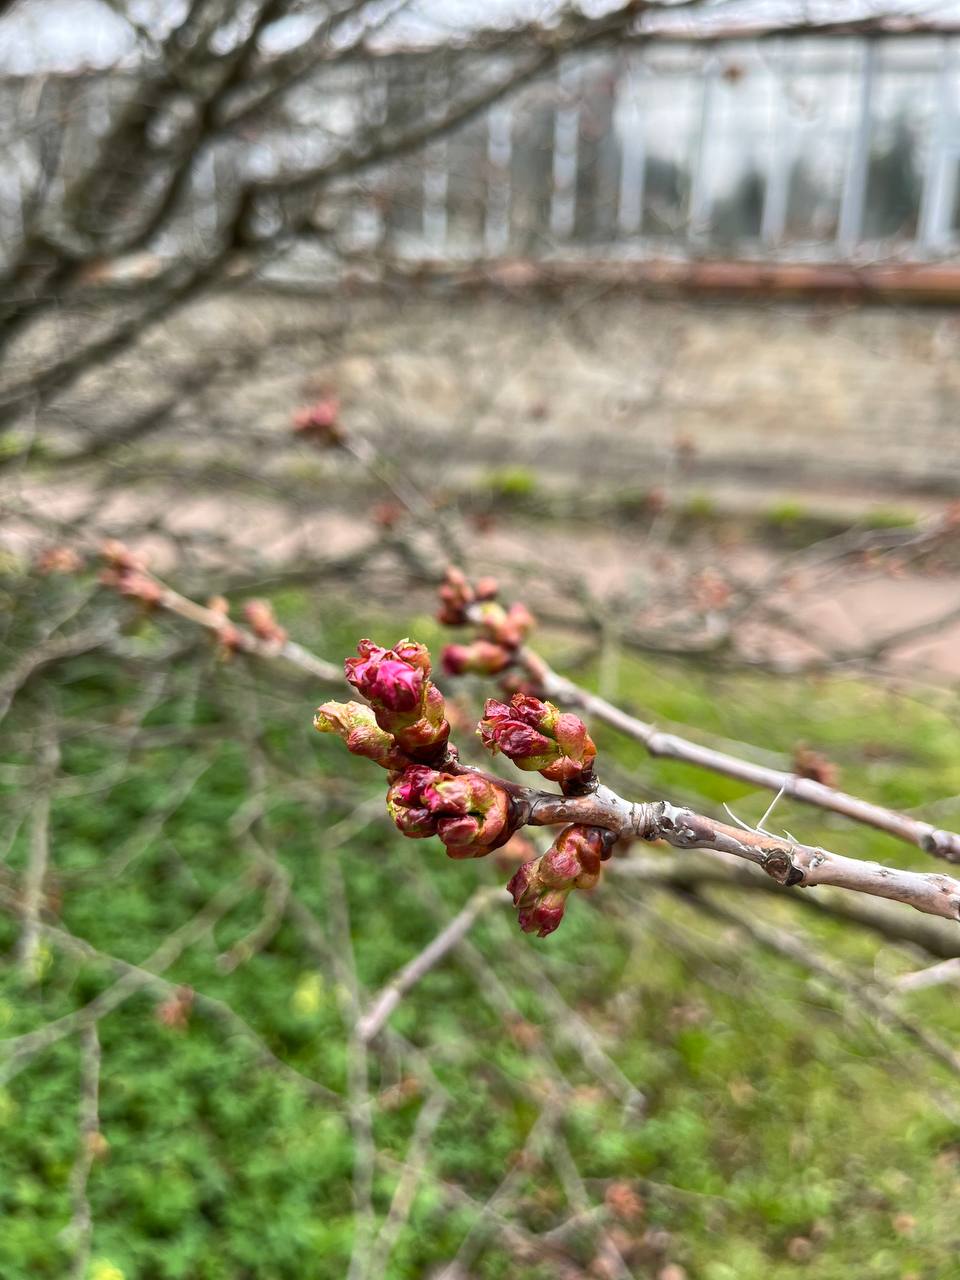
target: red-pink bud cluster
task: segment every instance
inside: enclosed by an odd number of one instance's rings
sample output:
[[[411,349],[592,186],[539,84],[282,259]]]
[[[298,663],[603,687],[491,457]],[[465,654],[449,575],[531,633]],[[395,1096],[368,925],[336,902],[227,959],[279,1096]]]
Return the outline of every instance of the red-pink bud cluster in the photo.
[[[383,768],[392,771],[402,770],[410,763],[399,748],[393,736],[382,729],[377,723],[373,710],[365,705],[352,701],[347,703],[328,702],[318,708],[314,716],[314,727],[321,733],[336,733],[351,753],[370,759]]]
[[[337,734],[352,753],[371,759],[390,773],[386,807],[399,830],[410,838],[439,837],[452,859],[479,858],[506,844],[527,821],[533,820],[537,795],[458,764],[456,749],[448,744],[450,730],[443,697],[430,680],[431,664],[427,647],[406,638],[388,650],[365,638],[358,644],[358,655],[345,661],[346,680],[371,704],[329,702],[318,708],[313,722],[318,731]],[[597,751],[581,719],[528,694],[516,694],[508,704],[488,699],[478,731],[486,747],[502,752],[524,769],[535,770],[560,783],[565,795],[582,794],[594,787],[592,765]],[[600,827],[573,825],[563,831],[547,854],[521,865],[508,886],[518,908],[521,928],[545,936],[559,926],[571,890],[593,888],[616,837]],[[500,650],[491,640],[476,641]]]
[[[546,854],[522,865],[507,886],[517,908],[520,926],[523,931],[543,937],[557,929],[563,918],[567,898],[574,889],[591,889],[599,882],[601,862],[610,846],[611,835],[601,828],[573,825],[564,829]]]
[[[450,675],[474,674],[479,675],[494,675],[500,673],[509,665],[513,658],[511,651],[487,640],[480,639],[468,644],[452,644],[444,647],[441,658],[444,671]]]
[[[34,564],[35,571],[44,576],[78,573],[83,567],[83,561],[81,557],[72,547],[62,545],[47,548],[38,554]]]
[[[518,649],[534,624],[534,619],[524,604],[516,602],[507,609],[497,602],[492,600],[477,604],[471,612],[471,621],[480,628],[485,638],[510,650]]]
[[[277,621],[272,604],[266,600],[254,599],[247,602],[243,608],[243,614],[257,638],[269,645],[279,648],[287,641],[287,632]]]
[[[509,704],[492,699],[487,700],[478,731],[484,746],[493,753],[502,752],[523,770],[539,772],[550,780],[562,783],[582,783],[591,779],[596,748],[584,724],[575,714],[562,712],[553,704],[525,694],[515,694]]]
[[[515,602],[508,610],[495,600],[499,587],[494,579],[485,577],[472,586],[459,569],[450,567],[439,591],[440,603],[437,619],[446,626],[473,625],[478,635],[472,643],[448,645],[443,651],[442,661],[445,671],[453,676],[463,674],[494,675],[500,673],[515,660],[517,652],[534,620],[524,605]]]
[[[434,770],[423,766],[410,766],[390,787],[387,798],[388,811],[402,833],[413,838],[425,838],[436,834],[445,845],[448,856],[458,859],[482,857],[508,840],[516,826],[508,793],[491,779],[472,773],[453,774]]]
[[[391,649],[385,649],[364,638],[358,645],[358,657],[345,660],[345,672],[348,682],[370,702],[378,725],[395,738],[400,749],[413,759],[434,764],[445,756],[450,727],[444,715],[445,707],[443,696],[429,678],[432,669],[427,647],[406,638]]]
[[[327,395],[309,405],[296,410],[292,417],[292,428],[295,434],[323,448],[333,448],[343,445],[346,439],[346,434],[340,422],[340,403],[336,395]]]
[[[163,587],[146,571],[146,561],[117,540],[109,540],[101,546],[101,554],[107,565],[100,575],[100,582],[126,596],[137,600],[149,608],[159,603],[163,595]]]
[[[437,621],[444,625],[455,626],[466,625],[469,621],[467,609],[476,602],[489,601],[495,599],[499,589],[497,581],[491,577],[482,578],[471,586],[462,571],[451,565],[447,570],[444,582],[439,589],[440,607],[436,615]]]

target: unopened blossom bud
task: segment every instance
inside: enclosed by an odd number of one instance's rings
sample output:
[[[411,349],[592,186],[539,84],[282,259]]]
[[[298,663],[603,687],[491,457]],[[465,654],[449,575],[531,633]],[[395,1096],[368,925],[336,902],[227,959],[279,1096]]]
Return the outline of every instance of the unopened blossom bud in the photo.
[[[287,631],[277,622],[272,605],[268,601],[257,599],[248,601],[244,606],[243,614],[257,638],[267,643],[278,646],[283,645],[287,639]]]
[[[512,662],[513,654],[501,645],[485,640],[477,640],[470,644],[454,644],[446,646],[442,653],[442,664],[445,671],[451,675],[473,674],[482,675],[493,675],[498,673]]]
[[[47,548],[38,555],[35,562],[35,571],[44,576],[78,573],[83,567],[83,561],[79,554],[70,546],[61,545]]]
[[[485,747],[495,753],[499,750],[525,771],[538,771],[551,780],[563,783],[583,781],[591,776],[596,749],[583,722],[576,715],[562,712],[552,704],[526,694],[515,694],[508,703],[487,699],[478,732]]]
[[[378,726],[373,711],[368,707],[356,702],[341,703],[329,702],[319,707],[314,716],[314,727],[321,733],[337,733],[351,753],[372,760],[386,770],[402,770],[409,762],[399,749],[394,738]]]
[[[540,876],[543,884],[553,888],[569,887],[585,890],[592,889],[600,879],[601,864],[610,849],[613,836],[602,828],[579,825],[573,825],[564,829],[540,861]]]
[[[408,712],[419,707],[422,690],[425,682],[425,673],[420,665],[405,661],[394,651],[377,646],[365,638],[358,645],[358,657],[346,659],[345,672],[348,682],[372,703],[381,705],[391,711]]]
[[[453,626],[463,626],[467,621],[466,609],[475,600],[475,594],[462,571],[451,565],[446,571],[445,580],[439,590],[440,607],[436,615],[437,621],[444,625]]]
[[[436,834],[445,844],[448,856],[460,859],[484,856],[509,838],[514,829],[509,794],[492,780],[473,773],[455,774],[432,770],[421,766],[411,766],[393,783],[388,791],[387,806],[393,820],[404,834],[417,839]]]
[[[523,603],[514,603],[507,609],[493,599],[476,604],[470,618],[481,627],[487,639],[506,648],[519,648],[535,621]]]
[[[225,597],[216,594],[207,601],[207,609],[221,620],[216,631],[216,638],[219,648],[219,656],[225,660],[229,659],[235,652],[244,648],[244,634],[229,619],[229,604]]]
[[[115,569],[109,568],[103,571],[100,576],[101,583],[112,588],[128,598],[135,599],[150,608],[159,603],[164,592],[160,584],[146,573],[138,570]]]
[[[568,892],[560,890],[549,890],[540,894],[532,905],[518,907],[518,922],[523,932],[536,934],[540,937],[547,936],[558,928],[564,915]]]
[[[332,448],[343,444],[346,438],[343,428],[339,420],[340,406],[338,398],[333,395],[327,395],[308,406],[300,408],[292,415],[292,430],[303,438],[323,447]]]
[[[563,830],[546,854],[522,865],[510,881],[507,887],[514,900],[521,929],[543,937],[554,931],[562,920],[567,898],[574,889],[592,889],[600,879],[600,864],[610,845],[611,835],[599,828],[574,825]]]
[[[134,553],[121,542],[110,539],[101,546],[101,554],[107,565],[100,574],[100,582],[126,596],[138,600],[149,608],[154,606],[162,600],[163,589],[159,583],[148,574],[144,558]]]
[[[345,672],[348,682],[371,703],[376,720],[380,727],[394,736],[401,750],[416,759],[432,763],[444,756],[450,729],[444,715],[445,706],[443,696],[429,678],[431,667],[429,652],[425,646],[409,639],[402,640],[392,649],[385,649],[364,638],[358,646],[358,657],[345,660]]]
[[[102,544],[100,549],[102,558],[110,568],[119,571],[144,571],[147,566],[146,558],[132,551],[123,543],[115,539],[108,539]]]
[[[474,585],[474,592],[475,598],[479,601],[486,601],[494,599],[499,594],[499,584],[497,579],[488,576],[478,579]]]

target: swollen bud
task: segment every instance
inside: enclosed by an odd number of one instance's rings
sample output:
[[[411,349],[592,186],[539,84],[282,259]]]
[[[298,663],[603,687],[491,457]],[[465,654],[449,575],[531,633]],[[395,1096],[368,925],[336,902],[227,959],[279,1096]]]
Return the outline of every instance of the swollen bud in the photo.
[[[346,440],[346,434],[340,421],[340,403],[335,395],[327,395],[312,404],[296,410],[292,417],[292,430],[300,437],[323,448],[333,448],[343,445]]]
[[[111,539],[101,545],[101,554],[106,566],[101,572],[99,579],[102,584],[130,598],[136,599],[149,608],[159,603],[163,595],[163,589],[147,570],[146,559],[133,552],[122,543]]]
[[[221,595],[216,595],[209,598],[207,602],[207,609],[220,619],[216,634],[219,656],[224,660],[229,660],[236,651],[244,648],[244,635],[229,619],[229,604],[226,598]]]
[[[452,644],[445,647],[442,653],[442,665],[447,674],[454,675],[470,674],[485,675],[497,674],[510,664],[513,659],[512,653],[501,645],[485,640],[477,640],[470,644]]]
[[[521,769],[540,772],[550,780],[562,783],[585,782],[591,778],[596,748],[583,722],[576,715],[562,712],[554,705],[527,694],[517,693],[506,703],[488,698],[478,730],[483,745],[493,753],[502,752]]]
[[[280,647],[287,641],[287,631],[277,622],[272,605],[267,601],[253,598],[244,605],[243,614],[257,638],[265,643]]]
[[[319,707],[314,716],[314,726],[320,733],[336,733],[351,753],[370,759],[383,768],[392,771],[402,769],[409,763],[391,735],[380,728],[371,709],[357,702],[340,703],[328,702]]]
[[[371,704],[376,721],[380,728],[393,735],[400,749],[410,757],[432,763],[444,756],[450,728],[444,716],[444,697],[429,678],[431,666],[427,647],[409,639],[402,640],[392,649],[385,649],[364,638],[358,645],[358,656],[345,661],[346,678]]]
[[[611,845],[611,834],[601,828],[573,825],[563,830],[546,854],[521,866],[507,885],[518,911],[518,920],[522,930],[543,937],[554,931],[562,921],[567,898],[574,889],[592,889],[600,879],[600,864]]]
[[[534,624],[534,618],[522,603],[513,603],[508,610],[492,599],[477,604],[471,614],[471,620],[481,627],[486,638],[495,643],[511,649],[518,648]]]
[[[387,798],[388,811],[402,833],[413,838],[437,835],[445,845],[449,857],[460,859],[484,856],[509,839],[515,828],[509,796],[506,791],[491,780],[474,773],[452,774],[412,765],[390,787]]]
[[[476,598],[475,593],[462,571],[453,566],[447,568],[444,582],[439,589],[440,606],[436,615],[437,621],[444,625],[453,626],[463,626],[468,621],[466,611]]]

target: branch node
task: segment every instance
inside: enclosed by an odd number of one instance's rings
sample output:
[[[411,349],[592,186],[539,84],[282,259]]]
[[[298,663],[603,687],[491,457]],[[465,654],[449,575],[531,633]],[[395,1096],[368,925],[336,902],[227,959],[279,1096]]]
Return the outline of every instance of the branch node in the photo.
[[[777,882],[787,887],[791,887],[802,883],[804,879],[804,873],[794,862],[788,850],[780,846],[764,847],[761,851],[763,856],[760,864],[763,870]]]

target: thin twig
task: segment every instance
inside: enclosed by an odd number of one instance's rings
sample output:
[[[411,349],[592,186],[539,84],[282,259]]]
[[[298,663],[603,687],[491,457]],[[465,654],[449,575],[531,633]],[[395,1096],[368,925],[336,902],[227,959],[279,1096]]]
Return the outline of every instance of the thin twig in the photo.
[[[409,1219],[420,1183],[426,1171],[426,1164],[436,1128],[448,1103],[443,1094],[434,1091],[421,1108],[386,1218],[373,1244],[370,1255],[370,1275],[377,1278],[386,1275],[390,1256],[405,1223]]]
[[[931,824],[848,794],[819,782],[739,758],[671,733],[665,733],[554,672],[539,654],[525,647],[517,650],[516,660],[547,697],[551,697],[566,705],[577,707],[644,745],[651,756],[674,759],[843,815],[863,825],[874,827],[946,860],[960,862],[960,834],[936,828]]]
[[[0,1050],[8,1059],[0,1071],[0,1083],[6,1083],[17,1074],[35,1057],[65,1037],[93,1024],[114,1010],[149,983],[151,977],[170,967],[186,949],[208,933],[215,923],[238,903],[251,889],[252,876],[248,875],[229,882],[219,891],[189,920],[168,936],[140,966],[132,966],[111,986],[87,1004],[30,1032],[0,1041]]]
[[[461,910],[422,951],[404,966],[379,992],[366,1012],[358,1021],[357,1032],[366,1044],[375,1037],[389,1018],[405,994],[409,991],[466,936],[480,915],[498,900],[510,901],[504,890],[485,888],[476,891]]]
[[[18,957],[23,980],[30,985],[40,979],[39,921],[49,860],[51,797],[53,777],[60,760],[59,742],[51,726],[47,726],[42,752],[41,767],[44,778],[35,799],[31,817],[29,855],[23,885],[22,931],[19,942]]]
[[[96,1023],[84,1027],[81,1033],[81,1086],[78,1123],[78,1151],[70,1176],[70,1197],[73,1208],[71,1220],[63,1233],[64,1240],[74,1249],[70,1272],[71,1280],[85,1280],[90,1254],[92,1238],[92,1217],[87,1188],[90,1171],[96,1155],[99,1136],[99,1096],[101,1052]]]

